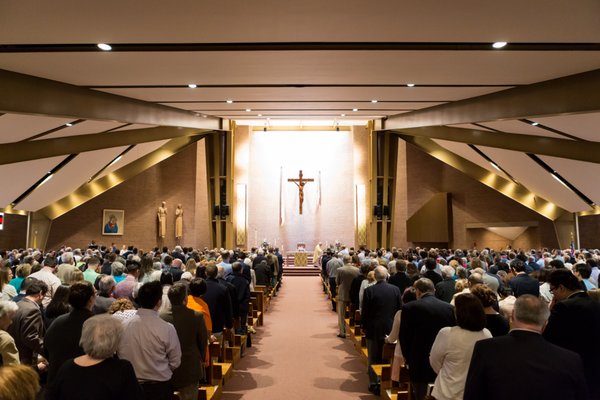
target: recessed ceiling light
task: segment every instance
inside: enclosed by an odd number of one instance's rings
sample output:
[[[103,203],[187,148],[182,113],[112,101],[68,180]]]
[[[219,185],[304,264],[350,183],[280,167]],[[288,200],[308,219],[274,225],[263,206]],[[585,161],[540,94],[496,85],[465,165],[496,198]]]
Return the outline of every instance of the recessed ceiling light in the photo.
[[[188,84],[188,87],[191,88],[197,88],[197,84]]]
[[[249,108],[248,108],[244,111],[249,112],[253,111]]]
[[[208,116],[204,114],[202,116],[203,118],[207,118]]]
[[[341,114],[341,117],[345,117],[347,115],[345,114]]]
[[[409,87],[413,87],[416,85],[413,83],[408,83],[407,86]]]
[[[233,103],[233,100],[226,100],[226,103],[231,104]]]
[[[531,125],[533,126],[537,126],[540,124],[537,122],[532,122]]]
[[[492,48],[499,49],[505,47],[507,44],[507,42],[494,42],[492,46],[494,47]]]
[[[65,126],[70,127],[74,126],[73,125],[72,123],[66,123]]]
[[[376,103],[379,101],[375,99],[374,99],[370,101],[372,102],[370,103]]]
[[[357,108],[353,108],[352,110],[353,112],[357,112],[359,110]]]
[[[262,114],[258,114],[258,117],[262,117]]]
[[[112,47],[108,44],[104,43],[100,43],[96,45],[98,46],[97,47],[104,51],[108,51],[112,50]]]

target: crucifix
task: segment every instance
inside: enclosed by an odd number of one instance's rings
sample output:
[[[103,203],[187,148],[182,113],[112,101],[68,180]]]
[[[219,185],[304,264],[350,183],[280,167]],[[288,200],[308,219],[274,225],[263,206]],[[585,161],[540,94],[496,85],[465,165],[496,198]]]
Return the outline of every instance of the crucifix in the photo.
[[[301,169],[299,172],[299,179],[288,179],[288,182],[292,182],[298,186],[299,190],[299,214],[302,214],[302,209],[304,197],[304,192],[303,192],[305,184],[308,182],[314,182],[314,179],[310,178],[303,179],[303,174]]]

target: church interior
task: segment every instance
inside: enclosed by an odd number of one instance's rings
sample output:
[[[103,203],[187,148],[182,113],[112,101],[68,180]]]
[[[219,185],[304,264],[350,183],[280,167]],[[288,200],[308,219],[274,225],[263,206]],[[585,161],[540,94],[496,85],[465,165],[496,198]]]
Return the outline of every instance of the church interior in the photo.
[[[295,245],[338,240],[351,245],[518,248],[567,247],[573,239],[582,247],[598,247],[599,207],[597,133],[600,117],[599,3],[589,0],[572,7],[562,3],[533,2],[482,6],[473,0],[441,5],[429,0],[415,4],[387,1],[368,8],[357,2],[307,2],[284,5],[268,1],[215,3],[188,2],[178,7],[152,1],[141,11],[137,3],[103,2],[80,9],[70,2],[9,2],[0,18],[0,78],[2,87],[0,133],[3,224],[0,247],[59,247],[65,243],[82,247],[91,241],[124,244],[134,241],[145,248],[157,245],[156,208],[165,200],[168,208],[166,246],[178,241],[194,247],[251,247],[265,240],[292,249]],[[123,231],[113,238],[103,235],[103,210],[123,210]],[[297,177],[299,169],[315,181],[306,184],[303,215],[298,214],[298,189],[286,179]],[[177,204],[183,205],[183,238],[175,239],[173,213]]]

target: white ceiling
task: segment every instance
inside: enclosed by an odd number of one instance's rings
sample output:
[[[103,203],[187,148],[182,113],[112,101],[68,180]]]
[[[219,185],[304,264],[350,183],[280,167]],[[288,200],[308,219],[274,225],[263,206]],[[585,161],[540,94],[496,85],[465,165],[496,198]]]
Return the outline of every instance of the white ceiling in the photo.
[[[600,4],[599,0],[558,1],[536,0],[509,0],[502,2],[421,0],[412,2],[389,0],[367,3],[363,0],[282,2],[273,0],[204,2],[193,0],[173,2],[150,0],[143,3],[112,0],[83,3],[75,0],[33,1],[5,0],[0,13],[0,68],[213,116],[243,120],[297,120],[348,121],[378,119],[570,75],[600,69],[600,51],[548,50],[499,51],[486,47],[476,51],[444,49],[443,44],[489,44],[501,40],[519,44],[600,44]],[[523,153],[477,146],[483,152],[534,193],[573,212],[590,208],[578,196],[552,179],[546,171]],[[10,113],[0,116],[0,143],[18,142],[57,129],[36,139],[49,139],[104,132],[123,125],[126,121],[83,121],[69,128],[63,125],[76,119]],[[124,149],[123,146],[80,154],[49,181],[21,202],[19,208],[37,210],[85,182]],[[534,118],[550,130],[513,120],[482,122],[483,126],[505,132],[565,139],[570,135],[583,140],[600,141],[600,110],[595,113]],[[42,51],[2,52],[2,45],[64,45],[102,43],[121,44],[232,44],[236,51],[175,51],[170,47],[160,50],[112,51]],[[16,182],[0,192],[0,208],[10,203],[65,157],[51,158],[0,166],[0,177],[15,177]],[[594,179],[598,164],[542,157],[553,168],[594,201],[600,200]],[[292,50],[293,45],[301,43],[417,43],[440,48],[415,50]],[[435,140],[439,144],[491,172],[504,176],[465,143]],[[137,145],[118,162],[100,173],[100,177],[162,146],[167,140]],[[281,50],[241,50],[251,43],[282,43]],[[137,124],[120,129],[137,129],[149,126]],[[185,86],[190,82],[199,85],[195,90]],[[484,128],[468,124],[460,127]]]

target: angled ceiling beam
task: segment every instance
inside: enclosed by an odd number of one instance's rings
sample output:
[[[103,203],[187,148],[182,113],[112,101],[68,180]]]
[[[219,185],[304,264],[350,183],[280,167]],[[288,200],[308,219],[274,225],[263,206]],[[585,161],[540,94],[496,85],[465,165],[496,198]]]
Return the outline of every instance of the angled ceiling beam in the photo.
[[[539,136],[500,132],[491,132],[482,130],[440,126],[392,130],[405,136],[419,137],[452,141],[516,151],[571,159],[596,163],[600,163],[600,142],[580,141]]]
[[[0,93],[5,93],[0,98],[0,112],[55,116],[97,120],[105,120],[163,126],[177,126],[202,129],[219,129],[220,122],[218,118],[210,117],[204,118],[194,113],[171,107],[81,87],[65,83],[0,69]]]
[[[64,155],[142,143],[197,135],[208,130],[168,127],[155,127],[138,129],[72,136],[57,138],[0,144],[0,165]]]
[[[80,205],[88,201],[153,166],[179,152],[188,146],[203,138],[206,135],[197,135],[193,136],[181,137],[173,139],[158,149],[100,178],[84,184],[70,194],[38,211],[52,220],[57,218]]]
[[[493,93],[389,117],[385,122],[385,128],[390,130],[431,126],[458,124],[554,115],[589,112],[600,110],[600,69],[509,89]]]
[[[440,146],[430,139],[423,137],[414,137],[406,135],[398,134],[400,138],[417,147],[428,154],[460,171],[487,186],[499,192],[530,209],[553,221],[559,218],[569,212],[554,204],[538,196],[520,184],[507,180],[451,152]]]

